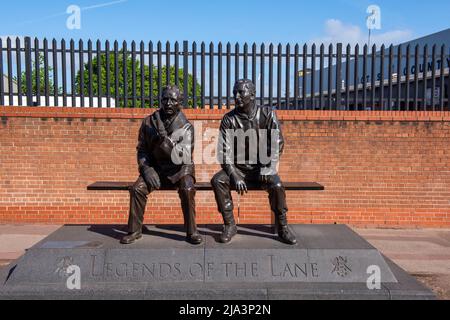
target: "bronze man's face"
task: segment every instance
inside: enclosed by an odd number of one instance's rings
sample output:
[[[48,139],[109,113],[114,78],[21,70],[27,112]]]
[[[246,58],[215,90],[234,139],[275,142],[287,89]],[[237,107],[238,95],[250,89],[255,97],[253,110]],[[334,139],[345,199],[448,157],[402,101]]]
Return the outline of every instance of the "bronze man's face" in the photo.
[[[178,93],[174,90],[167,90],[162,97],[162,109],[167,116],[172,116],[176,114],[180,111],[180,103]]]
[[[239,83],[235,86],[234,91],[234,96],[235,100],[236,108],[241,109],[248,107],[252,102],[255,98],[254,94],[248,87],[245,83]]]

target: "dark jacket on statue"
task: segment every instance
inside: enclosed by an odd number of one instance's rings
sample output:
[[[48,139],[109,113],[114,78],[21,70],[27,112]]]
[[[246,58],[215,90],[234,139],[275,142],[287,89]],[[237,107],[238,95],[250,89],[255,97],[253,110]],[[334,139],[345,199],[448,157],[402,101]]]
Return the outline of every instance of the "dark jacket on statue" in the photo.
[[[229,176],[235,172],[241,176],[249,174],[259,175],[263,168],[269,168],[274,163],[278,163],[279,159],[284,149],[284,140],[281,129],[281,126],[277,118],[275,111],[272,107],[264,107],[255,106],[250,115],[238,112],[236,108],[225,115],[220,126],[218,156],[223,168]],[[257,145],[252,145],[258,152],[256,164],[249,161],[249,154],[246,154],[246,163],[239,163],[237,148],[238,143],[235,143],[235,151],[231,153],[230,161],[226,161],[227,154],[230,154],[232,146],[231,138],[227,134],[228,129],[235,130],[242,130],[246,132],[251,129],[255,129],[257,141]],[[260,129],[267,129],[267,139],[268,143],[266,155],[272,157],[269,163],[262,163],[259,147],[260,137]],[[271,146],[271,130],[276,130],[278,133],[278,138],[275,142],[279,152],[278,157],[270,154]],[[242,149],[248,153],[251,148],[249,144],[249,138]]]
[[[195,179],[195,169],[192,156],[194,149],[194,129],[192,125],[181,111],[175,116],[173,120],[164,120],[163,111],[159,110],[144,119],[139,132],[137,151],[137,158],[140,174],[144,175],[145,170],[151,167],[161,176],[167,177],[171,182],[175,184],[182,178],[189,175]],[[173,153],[178,155],[178,159],[174,164],[172,156]],[[180,159],[185,159],[185,161],[180,161]]]

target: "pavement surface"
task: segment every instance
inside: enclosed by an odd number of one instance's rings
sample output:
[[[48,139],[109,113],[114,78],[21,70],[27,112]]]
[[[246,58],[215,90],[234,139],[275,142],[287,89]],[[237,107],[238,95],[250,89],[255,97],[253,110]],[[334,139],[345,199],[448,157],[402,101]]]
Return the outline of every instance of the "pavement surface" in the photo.
[[[423,229],[405,230],[383,229],[353,229],[386,256],[392,260],[411,275],[434,291],[438,298],[445,300],[450,300],[450,229]]]
[[[445,300],[450,300],[450,230],[444,229],[399,230],[395,229],[359,229],[353,229],[380,251],[410,274],[434,291],[439,298]],[[58,229],[61,226],[37,225],[0,225],[0,269],[24,254],[26,250]]]

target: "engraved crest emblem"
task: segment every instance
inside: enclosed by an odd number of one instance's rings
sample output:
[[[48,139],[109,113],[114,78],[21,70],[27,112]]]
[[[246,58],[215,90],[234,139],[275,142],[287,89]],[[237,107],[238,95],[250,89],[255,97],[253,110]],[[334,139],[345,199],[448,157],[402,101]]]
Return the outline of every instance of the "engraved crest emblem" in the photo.
[[[349,275],[352,271],[349,265],[348,258],[339,256],[332,260],[332,263],[334,267],[332,273],[336,273],[340,277],[344,278]]]

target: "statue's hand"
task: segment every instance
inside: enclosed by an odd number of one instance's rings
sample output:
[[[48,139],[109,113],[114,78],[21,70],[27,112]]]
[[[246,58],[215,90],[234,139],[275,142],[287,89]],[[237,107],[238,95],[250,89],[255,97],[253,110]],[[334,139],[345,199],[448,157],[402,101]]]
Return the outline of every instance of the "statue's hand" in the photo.
[[[145,170],[143,177],[149,189],[155,189],[157,190],[161,188],[161,184],[159,176],[155,169],[150,167]]]
[[[234,180],[236,187],[236,192],[237,190],[238,194],[243,195],[246,193],[248,193],[248,189],[246,184],[244,180],[240,176],[236,174],[232,174],[232,179]]]
[[[159,147],[163,152],[166,156],[170,157],[170,156],[172,153],[172,151],[176,144],[168,137],[164,137],[163,139],[159,141]]]
[[[248,193],[248,191],[246,183],[245,184],[244,180],[243,180],[236,182],[236,187],[238,194],[243,195],[245,194],[243,193]]]
[[[159,143],[163,143],[167,138],[168,137],[167,134],[159,132],[158,132],[157,136],[157,140]]]

